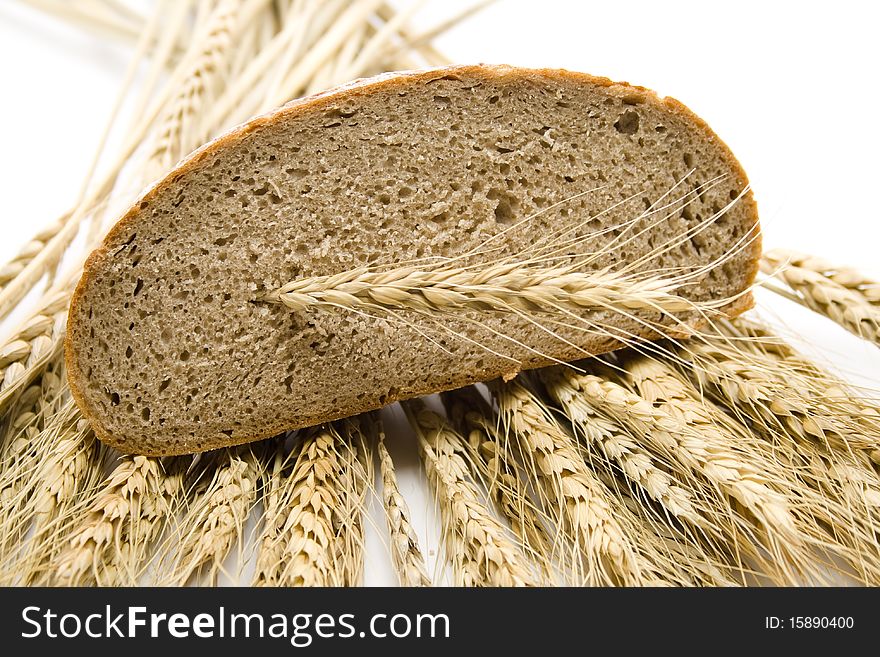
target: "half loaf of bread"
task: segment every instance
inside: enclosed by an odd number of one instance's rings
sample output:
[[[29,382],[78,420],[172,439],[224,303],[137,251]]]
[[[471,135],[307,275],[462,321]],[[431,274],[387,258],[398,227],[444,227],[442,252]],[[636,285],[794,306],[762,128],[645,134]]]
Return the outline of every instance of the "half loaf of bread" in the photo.
[[[189,453],[261,439],[288,430],[375,409],[392,402],[613,349],[622,336],[656,338],[651,322],[663,322],[654,311],[585,310],[582,315],[602,330],[582,331],[567,321],[537,321],[521,314],[474,310],[438,317],[401,310],[386,314],[333,307],[297,312],[260,296],[291,281],[350,270],[471,254],[459,262],[472,266],[525,253],[546,235],[567,235],[566,257],[589,255],[590,268],[609,271],[637,262],[639,271],[699,272],[679,293],[695,301],[731,299],[721,310],[730,316],[748,308],[759,252],[756,209],[741,165],[706,124],[678,102],[638,87],[567,71],[467,66],[376,77],[297,101],[239,127],[195,152],[152,188],[123,217],[89,259],[71,304],[66,345],[70,385],[77,403],[102,440],[127,452],[160,455]],[[683,311],[679,320],[698,325],[700,314]]]

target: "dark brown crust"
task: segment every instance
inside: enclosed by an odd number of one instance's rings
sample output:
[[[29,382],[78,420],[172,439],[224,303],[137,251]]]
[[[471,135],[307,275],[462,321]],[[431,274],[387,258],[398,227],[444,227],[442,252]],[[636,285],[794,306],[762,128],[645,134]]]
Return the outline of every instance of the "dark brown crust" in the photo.
[[[525,81],[537,81],[553,78],[613,89],[622,96],[638,96],[639,101],[661,107],[692,123],[708,140],[717,144],[727,165],[744,181],[748,181],[747,175],[728,147],[700,117],[674,98],[660,97],[651,90],[624,82],[614,82],[607,78],[560,69],[526,69],[501,65],[467,65],[437,68],[420,71],[384,74],[372,78],[362,79],[310,96],[293,101],[269,113],[252,119],[197,149],[142,195],[108,233],[101,245],[92,252],[86,261],[81,278],[72,296],[69,315],[70,321],[65,338],[65,358],[69,384],[73,398],[100,440],[123,451],[161,456],[187,452],[163,451],[157,452],[144,445],[130,443],[110,434],[91,410],[87,397],[83,394],[79,379],[82,375],[73,345],[77,342],[76,307],[93,276],[110,253],[109,246],[117,235],[127,233],[140,218],[142,203],[150,203],[167,188],[172,186],[185,174],[207,158],[244,139],[251,133],[265,125],[296,115],[308,109],[315,109],[382,90],[395,89],[426,82],[445,76],[460,74],[483,79],[510,78]],[[333,417],[302,418],[298,425],[280,424],[251,437],[252,441],[270,437],[283,431],[312,425],[372,410],[373,405],[360,408],[348,408]],[[757,212],[752,194],[749,190],[741,200],[754,210],[750,223],[754,223],[756,235],[748,247],[751,251],[751,271],[747,272],[747,280],[753,282],[758,271],[761,242]],[[745,294],[723,309],[728,316],[735,316],[752,307],[751,294]],[[447,389],[454,389],[477,382],[478,376],[465,374],[453,378]],[[217,435],[215,444],[206,445],[201,449],[210,449],[244,443]],[[620,347],[620,343],[610,339],[593,351],[598,354]],[[431,388],[386,401],[390,403],[435,392]],[[549,365],[553,361],[536,359],[523,365],[523,370]],[[583,351],[554,355],[561,360],[573,360],[583,356]],[[512,375],[516,372],[499,372],[498,375]],[[641,338],[651,338],[647,331]]]

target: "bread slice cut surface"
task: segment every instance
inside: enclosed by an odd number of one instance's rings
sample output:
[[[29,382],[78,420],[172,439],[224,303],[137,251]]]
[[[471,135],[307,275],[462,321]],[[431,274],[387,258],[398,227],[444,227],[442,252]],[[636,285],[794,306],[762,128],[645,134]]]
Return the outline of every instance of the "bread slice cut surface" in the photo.
[[[593,328],[587,331],[562,318],[464,308],[456,315],[325,307],[295,312],[282,304],[263,301],[265,294],[289,282],[366,267],[382,270],[414,262],[472,267],[527,256],[553,236],[559,245],[551,265],[588,261],[590,271],[697,272],[678,293],[696,302],[731,299],[724,312],[732,315],[748,307],[760,249],[755,205],[739,163],[706,124],[675,100],[660,98],[648,90],[566,71],[472,66],[382,76],[303,99],[253,120],[196,151],[137,201],[89,258],[70,308],[66,348],[70,382],[76,401],[102,440],[127,452],[162,455],[188,453],[251,441],[422,395],[615,348],[623,338],[657,337],[652,323],[664,321],[652,310],[585,310],[577,318]]]

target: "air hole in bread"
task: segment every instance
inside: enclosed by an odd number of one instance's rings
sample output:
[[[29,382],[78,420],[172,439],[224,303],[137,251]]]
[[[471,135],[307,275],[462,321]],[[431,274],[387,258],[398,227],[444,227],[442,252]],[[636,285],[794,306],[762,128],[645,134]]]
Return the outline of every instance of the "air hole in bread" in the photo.
[[[627,110],[622,114],[614,124],[615,129],[622,134],[632,135],[637,132],[639,128],[640,118],[638,112],[631,110]]]

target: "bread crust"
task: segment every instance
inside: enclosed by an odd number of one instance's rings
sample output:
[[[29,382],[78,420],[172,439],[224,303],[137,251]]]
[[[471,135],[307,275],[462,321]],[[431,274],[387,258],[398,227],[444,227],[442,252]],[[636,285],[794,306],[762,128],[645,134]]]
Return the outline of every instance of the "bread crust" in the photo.
[[[83,373],[77,358],[76,344],[83,339],[75,320],[77,308],[95,274],[111,254],[110,246],[116,237],[133,229],[142,217],[142,210],[204,160],[245,139],[253,132],[267,125],[310,110],[316,110],[383,90],[396,90],[450,76],[462,75],[486,81],[500,79],[523,82],[536,82],[549,79],[564,80],[607,88],[617,95],[661,107],[691,123],[707,140],[715,143],[725,163],[747,184],[748,176],[729,148],[712,130],[707,123],[679,101],[670,97],[660,97],[656,92],[640,86],[562,69],[529,69],[500,65],[453,65],[452,66],[385,74],[356,80],[291,102],[239,125],[194,151],[175,166],[173,170],[146,190],[110,230],[102,242],[86,259],[81,277],[72,295],[64,344],[68,380],[73,398],[101,441],[123,451],[158,456],[191,453],[181,449],[154,450],[151,446],[134,443],[111,433],[92,409],[84,389]],[[346,417],[374,409],[375,405],[367,404],[362,407],[348,407],[333,415],[303,418],[297,427],[282,422],[244,440],[218,435],[213,442],[199,446],[200,451],[264,439],[285,431]],[[755,236],[748,246],[750,253],[745,279],[752,283],[758,273],[761,242],[757,211],[750,188],[741,200],[752,210],[750,220],[755,227]],[[747,291],[721,310],[731,318],[753,307],[752,296]],[[596,355],[622,347],[619,341],[610,338],[594,340],[588,349]],[[463,373],[451,379],[448,389],[458,388],[483,380],[475,374]],[[523,364],[520,371],[550,365],[553,361],[537,357]],[[437,391],[428,389],[388,399],[386,404]],[[561,360],[574,360],[583,357],[583,350],[553,356]],[[705,322],[693,321],[690,325],[697,330]],[[639,337],[649,339],[653,337],[647,329]],[[502,373],[505,377],[516,376],[516,371]]]

